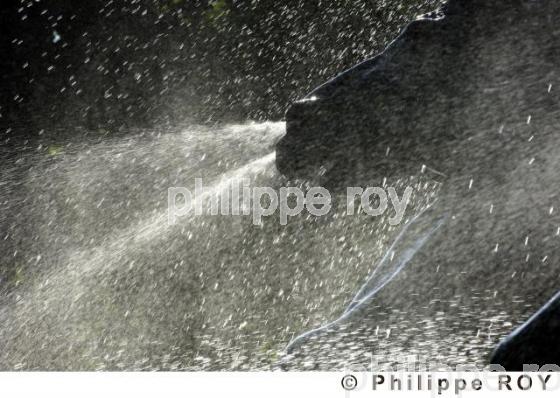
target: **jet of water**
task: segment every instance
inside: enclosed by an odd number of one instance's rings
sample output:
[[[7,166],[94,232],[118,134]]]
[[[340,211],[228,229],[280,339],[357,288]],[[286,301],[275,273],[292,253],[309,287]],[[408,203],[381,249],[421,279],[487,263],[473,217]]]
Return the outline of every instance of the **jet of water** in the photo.
[[[287,346],[285,351],[289,354],[302,343],[311,337],[328,330],[347,319],[353,314],[366,305],[389,283],[401,272],[415,255],[441,226],[445,223],[447,216],[445,215],[431,222],[418,233],[418,238],[414,239],[412,243],[403,242],[405,236],[412,225],[419,224],[424,215],[433,205],[433,203],[418,214],[409,222],[403,228],[367,280],[362,286],[339,318],[322,326],[304,333],[293,339]],[[392,258],[397,251],[400,251],[396,259]],[[402,242],[404,247],[399,248]]]

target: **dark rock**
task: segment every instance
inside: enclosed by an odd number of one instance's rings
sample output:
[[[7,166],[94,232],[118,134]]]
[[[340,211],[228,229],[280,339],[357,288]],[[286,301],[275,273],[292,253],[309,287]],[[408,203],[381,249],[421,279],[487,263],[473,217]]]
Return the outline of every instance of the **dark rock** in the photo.
[[[451,0],[439,11],[421,17],[407,26],[400,35],[383,53],[352,68],[314,90],[287,110],[287,133],[277,146],[277,164],[279,171],[290,177],[312,177],[325,168],[328,179],[349,178],[361,173],[384,175],[396,170],[403,172],[418,169],[424,164],[445,171],[453,170],[458,162],[485,159],[487,155],[480,156],[480,148],[455,154],[453,148],[471,132],[495,128],[496,123],[525,115],[536,104],[543,113],[550,111],[556,98],[546,94],[546,85],[560,65],[559,33],[554,17],[557,6],[555,1],[481,1]],[[499,149],[500,144],[487,143],[486,150]]]
[[[501,365],[508,371],[524,371],[524,365],[538,365],[539,369],[546,365],[554,365],[555,369],[551,368],[547,370],[557,370],[560,363],[560,346],[559,342],[560,330],[560,293],[559,293],[524,324],[505,339],[498,347],[492,356],[491,363]]]
[[[388,303],[402,303],[406,311],[417,312],[422,303],[405,307],[415,294],[423,298],[441,288],[442,303],[459,296],[462,306],[480,314],[481,310],[473,306],[472,291],[476,288],[491,296],[486,306],[492,306],[497,296],[512,307],[503,308],[516,323],[538,308],[538,297],[549,297],[557,291],[558,252],[558,217],[551,206],[559,197],[558,164],[560,113],[560,29],[557,22],[560,4],[552,0],[528,1],[451,0],[439,11],[412,22],[383,53],[354,67],[314,90],[287,110],[287,135],[277,144],[277,168],[289,178],[314,178],[320,175],[329,185],[362,184],[370,178],[388,177],[418,173],[424,165],[444,175],[445,205],[440,199],[435,212],[445,208],[454,216],[440,236],[412,260],[410,281],[403,275],[399,286],[409,286],[405,296],[399,289],[387,289],[378,300]],[[560,364],[560,296],[556,296],[551,302],[499,346],[491,361],[511,370],[521,370],[521,364]],[[445,320],[461,323],[450,307],[445,310]],[[428,273],[427,268],[439,263],[448,272]],[[520,296],[526,313],[519,319]]]

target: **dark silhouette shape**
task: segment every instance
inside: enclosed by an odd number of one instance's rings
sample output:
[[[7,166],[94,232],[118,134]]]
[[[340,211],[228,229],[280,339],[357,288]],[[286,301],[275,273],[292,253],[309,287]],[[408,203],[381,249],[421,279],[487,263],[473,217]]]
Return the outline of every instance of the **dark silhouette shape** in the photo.
[[[314,90],[287,111],[287,133],[277,145],[277,168],[289,178],[321,178],[329,184],[339,186],[397,174],[417,173],[425,166],[452,180],[447,186],[457,192],[445,205],[468,221],[463,224],[469,231],[449,230],[428,252],[430,263],[455,263],[470,276],[469,282],[462,282],[460,276],[444,289],[468,296],[469,284],[485,287],[505,296],[515,293],[504,290],[515,282],[519,294],[549,295],[558,289],[554,281],[539,274],[555,272],[553,266],[538,270],[528,267],[531,258],[517,244],[529,234],[535,243],[534,252],[556,255],[557,249],[549,238],[551,215],[538,215],[532,210],[559,196],[552,164],[558,147],[559,97],[556,87],[560,62],[560,30],[557,26],[558,2],[550,0],[528,1],[451,0],[439,11],[422,17],[408,25],[397,39],[381,54],[354,67]],[[560,298],[559,294],[523,326],[503,342],[493,356],[492,362],[513,370],[521,370],[521,364],[560,364]],[[482,250],[490,242],[502,242],[507,248],[495,246],[495,258]],[[482,211],[490,203],[499,205],[505,210],[498,215]],[[513,270],[524,276],[516,282],[505,274]],[[541,155],[542,168],[528,168]],[[469,191],[473,181],[478,181],[479,187],[475,194]],[[458,187],[470,180],[469,188],[462,192]],[[529,145],[537,135],[542,142],[533,146]],[[417,288],[425,295],[426,286]]]
[[[497,348],[492,357],[490,362],[493,364],[498,364],[502,366],[508,371],[523,371],[523,365],[538,365],[540,368],[546,365],[556,365],[560,364],[560,346],[559,342],[560,330],[560,293],[559,293],[524,324],[507,337]]]
[[[304,98],[294,103],[287,111],[287,133],[277,146],[277,164],[279,171],[290,177],[311,177],[323,168],[330,179],[347,178],[366,169],[382,175],[396,169],[403,171],[416,170],[423,164],[439,169],[449,169],[461,154],[452,154],[453,146],[466,135],[465,130],[475,128],[482,130],[513,114],[521,114],[537,103],[542,111],[549,105],[542,102],[542,79],[551,73],[550,65],[560,65],[558,32],[553,17],[558,6],[552,1],[482,1],[450,0],[440,11],[425,15],[409,24],[384,52],[354,67],[315,89]],[[477,116],[464,110],[474,101],[480,102]],[[473,99],[483,92],[485,97]],[[473,155],[463,152],[465,159]]]

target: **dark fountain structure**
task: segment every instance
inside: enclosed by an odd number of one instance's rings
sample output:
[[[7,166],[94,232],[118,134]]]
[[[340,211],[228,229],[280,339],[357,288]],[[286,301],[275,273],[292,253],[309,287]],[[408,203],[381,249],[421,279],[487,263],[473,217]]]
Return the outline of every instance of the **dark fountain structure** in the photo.
[[[553,237],[559,222],[551,204],[560,197],[560,111],[560,4],[553,0],[450,0],[442,9],[412,22],[381,54],[350,69],[314,90],[287,111],[287,133],[277,145],[277,168],[289,178],[315,178],[320,175],[323,182],[334,188],[365,181],[377,181],[386,176],[417,173],[429,169],[443,181],[448,199],[441,205],[455,217],[440,238],[423,249],[422,261],[454,264],[464,275],[449,283],[449,291],[468,296],[469,286],[481,284],[507,298],[510,291],[536,298],[535,310],[553,298],[525,324],[513,323],[519,328],[503,341],[489,360],[510,370],[521,370],[522,364],[560,364],[560,298],[554,294],[559,288],[560,239]],[[530,253],[522,246],[529,236],[534,243]],[[430,288],[429,282],[419,282],[418,290]],[[433,286],[444,281],[435,279]]]

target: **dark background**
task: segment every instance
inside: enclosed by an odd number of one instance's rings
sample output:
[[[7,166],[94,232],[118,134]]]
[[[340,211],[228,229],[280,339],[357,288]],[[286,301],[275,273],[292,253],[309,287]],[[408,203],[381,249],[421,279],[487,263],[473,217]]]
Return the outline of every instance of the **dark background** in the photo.
[[[376,53],[393,38],[407,21],[438,6],[440,2],[433,0],[400,1],[336,0],[259,0],[86,0],[10,0],[3,1],[0,17],[1,57],[0,136],[3,144],[26,142],[35,139],[52,141],[63,135],[91,134],[112,135],[140,128],[188,123],[204,123],[252,120],[280,120],[290,102],[342,70]]]

